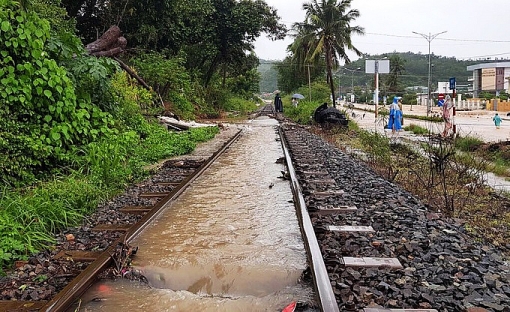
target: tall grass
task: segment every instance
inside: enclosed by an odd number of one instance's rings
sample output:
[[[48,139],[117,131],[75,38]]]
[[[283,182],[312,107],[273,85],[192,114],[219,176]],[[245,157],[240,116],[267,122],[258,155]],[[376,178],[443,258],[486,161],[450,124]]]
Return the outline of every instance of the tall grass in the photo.
[[[131,131],[115,136],[107,137],[100,141],[92,143],[76,151],[74,169],[70,175],[56,177],[50,181],[42,182],[29,188],[19,189],[3,189],[0,194],[0,265],[0,273],[16,260],[26,259],[29,255],[47,247],[54,242],[54,235],[69,227],[79,225],[85,216],[95,211],[99,203],[124,189],[126,185],[137,181],[147,175],[144,166],[162,159],[191,152],[195,147],[197,142],[202,142],[211,139],[219,131],[218,127],[197,128],[181,133],[171,133],[156,124],[149,124],[144,138]]]

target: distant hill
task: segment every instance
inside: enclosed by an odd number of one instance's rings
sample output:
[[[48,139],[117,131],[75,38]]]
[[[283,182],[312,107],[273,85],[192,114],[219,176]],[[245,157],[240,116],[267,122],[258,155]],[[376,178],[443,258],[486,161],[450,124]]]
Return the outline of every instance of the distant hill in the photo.
[[[360,67],[364,73],[365,65],[365,59],[372,59],[370,60],[381,59],[393,55],[397,55],[405,60],[405,71],[400,80],[405,87],[420,86],[426,86],[428,81],[428,54],[418,54],[410,52],[395,52],[379,55],[367,56],[363,59],[357,60],[348,65],[348,68],[355,68]],[[472,72],[467,70],[467,66],[485,62],[495,62],[492,60],[458,60],[453,57],[447,57],[431,54],[431,86],[436,87],[438,81],[448,81],[450,77],[455,77],[458,86],[466,86],[472,83],[468,81],[472,76]],[[366,77],[366,75],[359,75],[359,77],[355,77],[354,85],[364,85],[368,82],[373,80],[373,77]],[[381,79],[384,79],[385,74],[380,74]]]
[[[352,75],[347,74],[342,83],[350,87],[352,83],[356,86],[372,86],[374,78],[372,74],[365,74],[365,59],[372,60],[381,59],[396,54],[405,60],[405,73],[399,78],[404,87],[422,86],[426,86],[428,81],[428,54],[418,54],[410,52],[393,52],[377,55],[365,55],[363,59],[358,59],[345,67],[350,69],[357,68],[361,68],[360,72]],[[510,61],[508,60],[458,60],[453,57],[447,57],[431,54],[431,86],[436,87],[438,81],[448,81],[450,77],[455,77],[458,86],[465,88],[473,83],[468,81],[472,76],[472,72],[467,71],[467,66],[482,63],[502,61]],[[272,66],[272,61],[261,60],[259,68],[262,78],[260,84],[260,91],[271,92],[277,89],[277,72]],[[386,76],[381,73],[380,78],[382,82]]]

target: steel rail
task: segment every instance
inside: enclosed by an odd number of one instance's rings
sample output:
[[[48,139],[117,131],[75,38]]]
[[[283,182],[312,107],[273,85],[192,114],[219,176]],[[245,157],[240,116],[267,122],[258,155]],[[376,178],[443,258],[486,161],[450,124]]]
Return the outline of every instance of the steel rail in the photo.
[[[279,131],[282,146],[291,183],[291,187],[293,194],[297,212],[301,227],[303,237],[308,250],[308,257],[314,282],[314,285],[322,311],[329,312],[335,312],[339,311],[338,306],[323,258],[306,205],[297,177],[296,173],[292,164],[292,160],[285,140],[286,139],[280,126]]]
[[[120,243],[128,243],[134,238],[162,212],[167,205],[181,195],[188,186],[198,177],[234,142],[240,137],[241,129],[236,134],[211,156],[196,170],[182,182],[180,186],[171,191],[169,194],[156,204],[152,210],[145,215],[124,234],[118,239],[94,261],[90,264],[52,299],[45,304],[39,311],[52,312],[63,312],[68,310],[86,291],[97,279],[98,274],[110,266],[113,260],[112,255],[114,254],[116,246]],[[29,311],[36,311],[32,309]]]

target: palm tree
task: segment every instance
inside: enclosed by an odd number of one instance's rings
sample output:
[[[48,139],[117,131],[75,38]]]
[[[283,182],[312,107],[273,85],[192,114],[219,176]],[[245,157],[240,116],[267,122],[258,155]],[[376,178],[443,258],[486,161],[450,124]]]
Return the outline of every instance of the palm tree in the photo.
[[[355,9],[349,10],[352,0],[321,0],[320,2],[314,0],[303,4],[303,8],[306,12],[305,21],[301,23],[295,23],[293,26],[295,41],[289,48],[300,62],[311,64],[317,64],[322,57],[326,65],[327,79],[331,91],[333,102],[333,106],[335,106],[335,91],[332,74],[333,70],[337,68],[341,59],[347,64],[351,62],[347,54],[347,50],[353,50],[359,57],[363,54],[353,46],[351,39],[351,34],[355,34],[364,35],[364,28],[357,26],[351,26],[351,22],[355,20],[360,15],[359,11]]]
[[[386,85],[388,86],[388,90],[395,93],[399,92],[399,76],[401,76],[405,71],[405,66],[406,60],[396,54],[393,54],[395,55],[390,56],[390,72],[386,80]]]

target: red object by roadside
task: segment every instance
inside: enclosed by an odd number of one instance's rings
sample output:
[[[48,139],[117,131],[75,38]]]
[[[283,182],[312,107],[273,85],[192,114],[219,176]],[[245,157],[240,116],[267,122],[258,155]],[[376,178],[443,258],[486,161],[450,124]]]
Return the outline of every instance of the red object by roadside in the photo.
[[[293,302],[292,302],[281,311],[283,312],[294,312],[297,304],[294,300]]]

